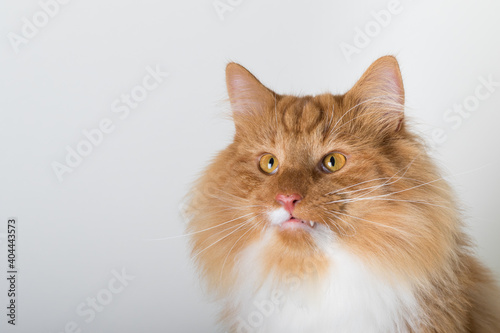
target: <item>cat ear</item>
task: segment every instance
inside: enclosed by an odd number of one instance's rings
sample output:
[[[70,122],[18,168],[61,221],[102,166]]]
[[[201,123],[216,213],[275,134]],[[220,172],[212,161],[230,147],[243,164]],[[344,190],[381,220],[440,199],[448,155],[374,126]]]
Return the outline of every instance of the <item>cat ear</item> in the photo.
[[[402,78],[398,63],[395,57],[391,56],[384,56],[375,61],[365,72],[355,85],[345,96],[350,105],[349,108],[355,108],[364,114],[360,115],[365,122],[369,122],[371,126],[375,125],[378,126],[378,130],[388,130],[394,132],[398,131],[403,127],[404,112],[404,90]]]
[[[229,63],[226,68],[226,83],[231,107],[236,121],[238,117],[255,115],[263,112],[265,109],[274,104],[275,94],[274,92],[264,86],[260,81],[241,65],[234,63]]]

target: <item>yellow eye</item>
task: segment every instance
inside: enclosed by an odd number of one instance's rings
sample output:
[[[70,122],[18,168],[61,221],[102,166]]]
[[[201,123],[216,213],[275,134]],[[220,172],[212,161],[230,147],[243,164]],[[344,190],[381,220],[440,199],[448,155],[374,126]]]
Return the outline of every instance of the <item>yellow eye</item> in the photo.
[[[342,168],[345,164],[346,162],[346,158],[343,154],[339,153],[330,153],[324,157],[322,163],[325,170],[325,171],[329,172],[333,172],[337,171]]]
[[[260,159],[259,165],[262,171],[268,174],[272,174],[276,172],[278,167],[278,162],[277,158],[273,155],[268,153],[269,154],[264,154]]]

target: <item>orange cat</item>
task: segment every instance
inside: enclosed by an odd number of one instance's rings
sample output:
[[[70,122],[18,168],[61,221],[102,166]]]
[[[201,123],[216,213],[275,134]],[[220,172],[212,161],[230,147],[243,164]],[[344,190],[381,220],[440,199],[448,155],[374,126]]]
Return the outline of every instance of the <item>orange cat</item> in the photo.
[[[489,271],[475,258],[462,226],[461,217],[452,193],[418,138],[410,132],[404,117],[404,90],[398,64],[394,57],[386,56],[374,62],[352,89],[344,95],[293,96],[276,94],[264,86],[242,66],[231,62],[226,69],[227,86],[236,130],[233,142],[215,158],[198,182],[192,194],[189,228],[193,249],[192,254],[208,287],[221,302],[221,324],[231,332],[311,333],[428,332],[500,332],[500,294]]]

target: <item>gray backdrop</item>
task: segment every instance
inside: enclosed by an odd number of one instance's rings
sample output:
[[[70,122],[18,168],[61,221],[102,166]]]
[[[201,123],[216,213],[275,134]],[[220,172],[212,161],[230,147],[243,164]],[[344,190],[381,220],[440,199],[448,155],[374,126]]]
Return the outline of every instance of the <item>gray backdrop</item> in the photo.
[[[238,61],[278,93],[318,94],[327,91],[342,93],[349,89],[370,63],[381,55],[394,54],[399,58],[406,89],[408,116],[433,147],[433,153],[459,195],[468,229],[478,245],[478,254],[500,277],[500,212],[498,201],[500,194],[499,156],[500,86],[499,1],[420,1],[402,0],[328,1],[200,0],[192,1],[70,0],[5,0],[0,3],[0,86],[2,106],[0,110],[0,277],[7,273],[7,217],[18,217],[16,327],[7,324],[8,280],[0,278],[0,332],[215,332],[214,306],[206,299],[188,259],[185,237],[156,241],[149,239],[182,235],[185,225],[180,211],[184,193],[212,156],[230,142],[234,126],[226,118],[224,70],[227,61]]]

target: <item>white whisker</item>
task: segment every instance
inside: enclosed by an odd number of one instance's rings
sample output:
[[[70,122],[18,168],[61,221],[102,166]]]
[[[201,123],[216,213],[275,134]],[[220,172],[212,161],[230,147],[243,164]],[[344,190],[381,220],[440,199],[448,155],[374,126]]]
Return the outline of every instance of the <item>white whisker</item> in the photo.
[[[337,213],[334,211],[328,211],[328,213],[329,213],[346,224],[350,228],[354,231],[354,234],[350,235],[344,234],[344,236],[349,237],[354,237],[357,233],[357,231],[355,227],[350,223],[349,223],[334,213]],[[334,222],[331,218],[330,220],[333,222]],[[346,231],[342,228],[344,231],[344,232]],[[337,224],[335,223],[334,223],[335,225]]]
[[[359,217],[350,214],[342,213],[337,211],[334,213],[338,214],[345,215],[345,216],[361,220],[379,226],[396,231],[402,234],[406,234],[408,236],[414,236],[414,235],[405,231],[392,226],[385,225],[374,221],[369,220]]]
[[[200,233],[217,228],[223,225],[233,222],[237,220],[253,214],[254,213],[249,213],[244,215],[230,220],[216,225],[202,230],[200,230],[193,232],[180,235],[167,237],[154,239],[144,239],[142,240],[149,241],[153,241],[166,240],[179,238],[188,236]]]
[[[193,260],[197,258],[200,254],[207,250],[221,241],[237,231],[246,225],[246,223],[244,222],[248,222],[248,220],[246,221],[242,222],[238,225],[240,226],[234,230],[226,235],[222,237],[215,242],[205,248],[194,255],[192,257]]]
[[[335,124],[332,128],[332,129],[329,134],[329,136],[333,136],[338,130],[337,126],[344,117],[350,112],[359,106],[363,105],[363,104],[379,99],[377,100],[387,101],[387,99],[385,99],[381,98],[388,95],[382,95],[371,98],[359,103],[352,107],[343,114]],[[335,129],[335,130],[332,134],[332,130],[333,130]],[[341,127],[346,124],[343,124]],[[362,114],[366,114],[366,111],[365,113]],[[354,119],[357,118],[356,116]]]
[[[224,260],[221,270],[220,280],[222,280],[222,276],[226,262],[229,256],[233,249],[236,245],[246,234],[250,235],[249,232],[255,229],[256,229],[256,225],[254,225],[251,227],[237,239],[233,245],[228,252]],[[248,223],[255,218],[263,214],[263,213],[256,215],[254,218],[246,222],[247,223]]]

